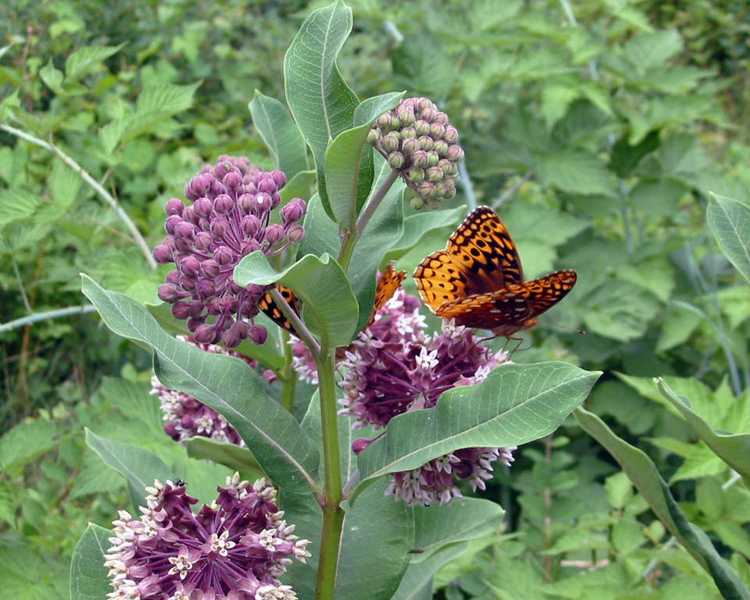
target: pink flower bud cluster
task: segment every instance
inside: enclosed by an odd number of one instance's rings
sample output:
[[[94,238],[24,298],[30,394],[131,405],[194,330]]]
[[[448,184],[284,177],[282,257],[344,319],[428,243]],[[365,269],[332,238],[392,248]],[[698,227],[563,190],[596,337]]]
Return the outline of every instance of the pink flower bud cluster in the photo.
[[[272,212],[280,203],[280,191],[287,181],[282,171],[267,172],[253,166],[244,158],[221,156],[215,165],[206,167],[187,184],[185,194],[192,204],[186,205],[176,197],[166,203],[166,238],[152,251],[158,263],[174,263],[175,269],[168,274],[165,283],[158,289],[159,297],[172,305],[172,314],[179,319],[185,319],[194,339],[200,343],[214,343],[221,341],[227,348],[235,348],[247,337],[257,344],[264,344],[267,334],[265,328],[253,322],[259,311],[258,303],[269,287],[260,285],[238,286],[232,279],[234,269],[243,257],[257,250],[274,257],[304,237],[304,231],[301,223],[307,207],[303,199],[293,199],[281,209],[281,223],[272,223]]]

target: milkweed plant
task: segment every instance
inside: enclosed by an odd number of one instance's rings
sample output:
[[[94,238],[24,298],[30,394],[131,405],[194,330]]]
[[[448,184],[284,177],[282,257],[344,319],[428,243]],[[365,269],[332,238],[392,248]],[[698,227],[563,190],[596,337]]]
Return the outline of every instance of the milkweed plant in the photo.
[[[283,62],[286,102],[256,93],[249,106],[253,121],[276,164],[266,171],[242,156],[213,156],[164,207],[164,232],[152,255],[164,271],[157,305],[144,305],[83,275],[83,291],[113,332],[150,349],[153,355],[152,392],[162,409],[165,433],[179,445],[201,436],[205,458],[229,467],[234,474],[214,484],[215,496],[203,505],[191,492],[191,486],[148,453],[89,434],[89,443],[102,448],[127,476],[133,504],[112,517],[111,530],[91,525],[77,546],[72,569],[73,598],[201,600],[382,599],[412,597],[432,575],[429,558],[457,541],[501,528],[503,508],[481,495],[497,469],[511,469],[517,447],[552,434],[574,411],[591,433],[604,425],[580,408],[599,375],[562,362],[515,364],[507,347],[486,342],[487,333],[433,317],[413,292],[410,274],[389,279],[382,273],[428,234],[452,229],[461,217],[444,203],[454,197],[461,160],[466,160],[459,131],[435,100],[400,90],[361,100],[338,72],[337,57],[352,28],[352,11],[340,2],[312,12],[293,39]]]

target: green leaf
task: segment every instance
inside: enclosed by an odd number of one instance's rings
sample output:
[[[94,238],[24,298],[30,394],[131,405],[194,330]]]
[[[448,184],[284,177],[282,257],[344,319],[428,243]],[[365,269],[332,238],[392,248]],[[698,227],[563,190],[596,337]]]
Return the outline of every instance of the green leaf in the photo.
[[[674,30],[665,31],[645,32],[635,35],[625,46],[625,55],[633,67],[640,72],[644,72],[650,69],[666,65],[667,61],[678,54],[682,49],[682,40],[678,32]]]
[[[727,561],[720,556],[705,533],[687,520],[652,461],[643,451],[629,444],[617,436],[595,415],[579,407],[574,414],[582,428],[602,445],[617,461],[641,494],[648,502],[654,512],[671,533],[711,576],[725,598],[750,599],[750,592],[740,580]]]
[[[290,200],[297,197],[306,198],[310,197],[311,189],[314,185],[316,180],[316,176],[315,171],[309,170],[297,172],[294,176],[290,178],[280,192],[282,204],[286,203]]]
[[[664,352],[676,347],[686,342],[695,331],[703,320],[701,316],[690,310],[686,309],[680,303],[673,303],[668,306],[669,309],[664,316],[661,322],[661,332],[656,348],[657,352]]]
[[[43,82],[54,92],[59,95],[64,93],[62,86],[63,78],[64,78],[63,74],[60,70],[56,69],[51,59],[45,66],[40,69],[39,74]]]
[[[77,81],[95,69],[105,60],[119,51],[125,44],[121,44],[117,46],[95,46],[83,47],[78,49],[68,56],[65,67],[66,83]]]
[[[322,345],[329,347],[347,346],[354,334],[357,321],[358,309],[357,301],[343,271],[336,261],[327,254],[319,257],[308,254],[289,267],[280,272],[274,270],[260,250],[244,257],[234,270],[234,279],[237,284],[244,287],[250,284],[269,285],[278,282],[292,289],[303,302],[303,318],[312,331],[320,336]]]
[[[365,161],[369,159],[371,164],[371,151],[366,141],[372,122],[380,115],[396,106],[403,96],[405,92],[394,92],[367,99],[360,103],[353,115],[355,127],[341,132],[329,145],[325,153],[325,174],[326,188],[331,210],[337,222],[345,227],[352,228],[362,204],[360,188],[367,188],[362,197],[366,198],[371,184],[372,169],[367,169]],[[370,173],[370,181],[361,182],[366,173]]]
[[[339,133],[352,126],[354,111],[358,103],[357,97],[342,78],[337,63],[338,55],[352,28],[352,10],[340,1],[326,7],[313,11],[303,23],[291,43],[284,58],[284,77],[287,103],[302,134],[313,152],[319,180],[318,184],[322,203],[327,213],[334,219],[326,192],[324,169],[326,147]]]
[[[156,375],[165,386],[194,396],[224,416],[238,432],[271,479],[284,491],[308,493],[304,485],[315,486],[313,473],[317,470],[318,455],[294,417],[266,395],[263,378],[240,359],[208,353],[170,336],[159,327],[156,321],[145,308],[124,295],[105,290],[84,274],[82,291],[97,308],[105,322],[114,333],[145,344],[155,350]]]
[[[301,134],[289,111],[285,105],[276,99],[262,94],[256,89],[254,99],[248,104],[252,119],[260,135],[274,158],[276,168],[284,171],[290,180],[300,172],[308,169],[306,146]]]
[[[53,422],[38,419],[20,423],[5,433],[0,438],[0,470],[4,471],[26,465],[56,446],[59,442],[57,428]]]
[[[425,560],[411,563],[405,573],[396,592],[391,600],[433,600],[433,585],[432,578],[443,566],[454,561],[469,549],[469,543],[458,543],[446,546],[429,555]]]
[[[106,464],[126,478],[134,506],[146,506],[146,486],[152,486],[155,480],[165,481],[177,479],[171,469],[157,456],[151,452],[135,446],[121,443],[105,437],[99,436],[90,430],[86,428],[86,443],[100,458]]]
[[[248,448],[244,448],[234,444],[223,442],[208,438],[199,436],[188,439],[185,445],[189,456],[194,458],[207,460],[221,464],[240,473],[243,480],[255,480],[264,476],[262,469],[257,461]]]
[[[419,552],[412,557],[412,562],[419,562],[447,545],[463,542],[483,537],[499,530],[504,512],[500,505],[488,500],[473,498],[456,499],[448,504],[428,507],[418,507],[414,509],[414,514],[416,530],[415,547]]]
[[[615,183],[611,173],[597,156],[583,151],[572,149],[564,149],[553,154],[544,154],[537,157],[535,169],[544,185],[552,185],[566,192],[588,195],[600,194],[607,196],[615,196]]]
[[[414,520],[411,508],[385,494],[387,481],[383,480],[362,493],[357,503],[345,514],[335,597],[342,598],[377,600],[391,600],[408,565],[408,553],[414,544]]]
[[[328,216],[319,197],[316,193],[308,203],[304,221],[305,236],[301,243],[298,255],[313,254],[319,256],[327,253],[332,256],[338,255],[341,241],[336,223]]]
[[[744,203],[716,194],[711,194],[707,214],[707,223],[720,248],[725,255],[746,280],[750,281],[750,207]]]
[[[439,210],[421,211],[404,219],[403,224],[403,233],[397,242],[387,251],[383,261],[397,260],[413,248],[419,245],[424,237],[434,230],[448,229],[452,231],[456,225],[466,214],[466,208],[464,204],[456,208]]]
[[[413,411],[393,417],[384,434],[359,455],[361,482],[389,473],[414,469],[433,459],[461,448],[474,447],[503,447],[518,446],[552,433],[576,407],[583,402],[601,373],[586,371],[572,365],[558,362],[549,362],[528,365],[506,364],[495,369],[484,382],[478,385],[454,388],[441,395],[435,408]]]
[[[70,600],[100,600],[106,597],[112,590],[107,574],[108,570],[105,564],[105,554],[110,545],[109,538],[113,533],[109,530],[94,524],[90,523],[79,540],[74,549],[70,572]]]
[[[746,483],[750,485],[750,433],[737,433],[729,434],[716,432],[699,416],[693,411],[688,399],[674,392],[662,378],[657,378],[656,384],[662,394],[679,412],[694,432],[720,457],[738,473],[743,477]]]
[[[40,204],[40,199],[33,194],[19,189],[8,189],[0,191],[0,228],[16,221],[24,219],[32,215]]]

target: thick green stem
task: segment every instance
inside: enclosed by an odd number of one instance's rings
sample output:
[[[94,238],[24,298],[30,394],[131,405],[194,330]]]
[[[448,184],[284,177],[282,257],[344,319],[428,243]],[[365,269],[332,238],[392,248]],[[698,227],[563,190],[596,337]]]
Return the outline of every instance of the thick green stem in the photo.
[[[292,366],[292,349],[290,343],[290,334],[284,329],[281,334],[281,340],[284,359],[284,366],[282,370],[282,404],[287,410],[291,412],[294,405],[297,376]]]
[[[315,595],[316,600],[333,600],[334,596],[337,566],[343,526],[344,512],[340,505],[342,498],[342,482],[339,441],[337,423],[337,411],[334,363],[335,351],[323,347],[316,361],[318,373],[324,459],[323,525]]]

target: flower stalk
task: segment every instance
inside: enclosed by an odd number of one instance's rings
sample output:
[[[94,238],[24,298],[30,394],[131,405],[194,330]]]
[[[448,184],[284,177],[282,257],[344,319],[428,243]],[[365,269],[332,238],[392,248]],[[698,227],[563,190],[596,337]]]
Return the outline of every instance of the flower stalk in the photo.
[[[284,360],[284,366],[281,373],[282,387],[282,394],[281,398],[283,407],[291,412],[294,406],[297,377],[296,372],[293,367],[293,357],[292,348],[290,344],[290,335],[286,330],[282,330],[281,334],[281,338]]]
[[[339,440],[338,436],[335,373],[335,351],[327,348],[322,348],[316,359],[318,373],[324,459],[324,494],[322,499],[323,521],[319,561],[316,584],[316,600],[331,600],[334,596],[337,566],[343,526],[344,512],[340,505],[342,500],[342,481]]]

